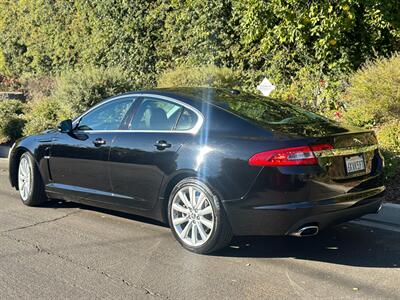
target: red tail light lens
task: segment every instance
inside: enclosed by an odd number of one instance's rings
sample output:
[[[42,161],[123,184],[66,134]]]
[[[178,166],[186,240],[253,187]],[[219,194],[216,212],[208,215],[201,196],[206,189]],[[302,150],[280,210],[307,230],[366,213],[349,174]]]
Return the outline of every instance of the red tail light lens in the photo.
[[[280,149],[272,150],[255,154],[249,160],[249,165],[254,166],[282,166],[305,165],[314,165],[318,164],[318,161],[314,153],[314,152],[333,149],[333,146],[328,144],[320,144],[322,145],[306,146],[296,147]]]

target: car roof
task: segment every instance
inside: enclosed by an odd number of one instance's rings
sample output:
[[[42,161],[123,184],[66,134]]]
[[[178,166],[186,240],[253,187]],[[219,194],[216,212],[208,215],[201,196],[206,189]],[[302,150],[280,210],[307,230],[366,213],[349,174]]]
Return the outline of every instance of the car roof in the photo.
[[[173,88],[160,88],[156,89],[142,90],[130,92],[124,94],[150,94],[170,97],[184,102],[193,106],[200,109],[205,102],[211,104],[224,108],[224,103],[220,98],[222,95],[227,96],[231,95],[233,97],[241,93],[240,91],[232,89],[223,88],[201,87],[175,87]]]

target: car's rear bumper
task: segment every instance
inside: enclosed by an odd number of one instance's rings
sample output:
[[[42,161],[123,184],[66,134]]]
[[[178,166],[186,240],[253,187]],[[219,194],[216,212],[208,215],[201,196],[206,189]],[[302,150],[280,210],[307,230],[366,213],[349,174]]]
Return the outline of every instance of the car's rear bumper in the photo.
[[[320,230],[330,225],[336,224],[361,217],[362,215],[379,212],[384,196],[384,192],[385,188],[383,186],[354,193],[349,193],[336,197],[318,201],[306,202],[308,201],[258,206],[246,205],[246,200],[230,201],[225,201],[224,206],[235,235],[288,235],[298,231],[301,227],[309,225],[314,225],[318,226]]]

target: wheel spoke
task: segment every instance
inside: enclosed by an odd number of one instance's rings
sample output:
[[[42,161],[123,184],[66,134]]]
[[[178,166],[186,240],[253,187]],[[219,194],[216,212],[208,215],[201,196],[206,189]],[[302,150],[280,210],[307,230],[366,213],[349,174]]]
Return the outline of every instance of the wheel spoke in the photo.
[[[178,194],[178,196],[187,208],[191,208],[192,207],[190,202],[187,198],[185,194],[181,191]]]
[[[197,226],[195,222],[192,222],[192,230],[191,234],[192,244],[195,245],[196,245],[197,239]]]
[[[213,210],[212,212],[212,208],[210,204],[208,207],[207,205],[207,207],[203,209],[198,212],[199,215],[202,216],[210,214],[212,214]]]
[[[176,211],[180,212],[184,214],[189,214],[189,210],[186,208],[176,203],[175,202],[172,206],[172,208]]]
[[[186,239],[187,236],[190,228],[191,228],[192,221],[189,221],[185,227],[180,234],[180,236],[183,240]]]
[[[193,187],[189,187],[189,199],[192,206],[193,207],[195,207],[196,203],[195,194],[195,189],[194,191]]]
[[[188,217],[186,215],[185,217],[177,218],[173,220],[173,224],[176,226],[184,223],[188,221]]]
[[[195,207],[197,209],[201,208],[201,207],[206,199],[206,197],[204,193],[201,193]]]
[[[200,218],[200,222],[204,225],[210,229],[212,229],[213,226],[213,222],[201,216]]]
[[[198,231],[202,239],[202,240],[206,240],[207,239],[207,235],[204,229],[202,224],[199,221],[198,226]]]

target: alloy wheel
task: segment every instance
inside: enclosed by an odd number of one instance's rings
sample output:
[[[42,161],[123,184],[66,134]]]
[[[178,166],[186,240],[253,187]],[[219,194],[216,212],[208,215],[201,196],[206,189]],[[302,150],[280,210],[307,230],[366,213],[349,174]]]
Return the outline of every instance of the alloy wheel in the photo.
[[[197,247],[202,246],[210,237],[213,231],[215,220],[215,216],[213,208],[210,201],[202,190],[193,185],[183,187],[175,194],[171,208],[171,213],[172,225],[179,238],[187,245]]]
[[[32,186],[32,173],[31,171],[32,169],[30,160],[25,156],[23,156],[20,161],[19,165],[18,174],[18,179],[19,189],[20,195],[23,201],[24,201],[28,200]]]

